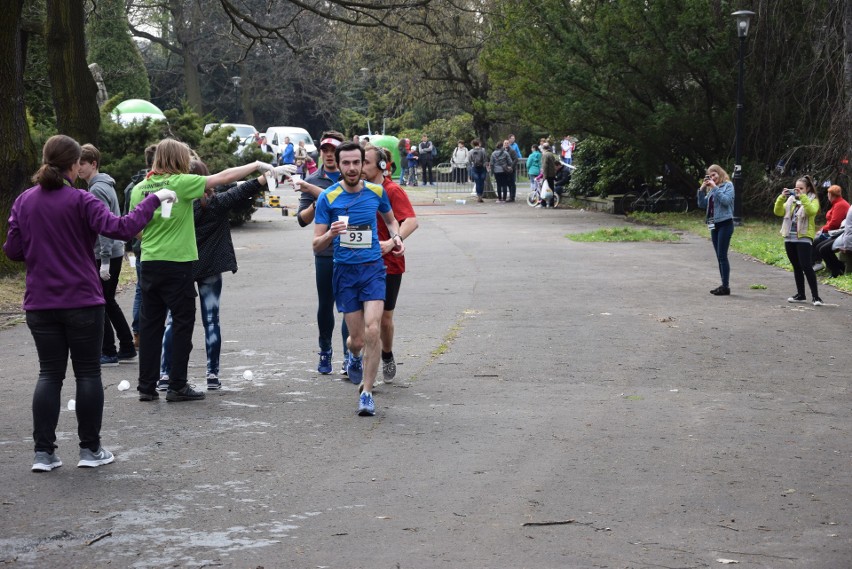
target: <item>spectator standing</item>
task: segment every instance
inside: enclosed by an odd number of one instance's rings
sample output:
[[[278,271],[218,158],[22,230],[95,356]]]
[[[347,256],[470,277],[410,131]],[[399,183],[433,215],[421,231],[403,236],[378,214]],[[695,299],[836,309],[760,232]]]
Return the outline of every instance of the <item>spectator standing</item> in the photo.
[[[408,167],[407,155],[410,149],[410,139],[406,138],[399,139],[398,150],[401,162],[400,167],[400,175],[398,184],[401,186],[406,184],[406,175]]]
[[[333,348],[333,336],[335,325],[333,277],[333,247],[331,245],[321,250],[314,250],[315,270],[315,279],[318,301],[317,314],[319,357],[317,371],[322,374],[330,374],[332,370]],[[336,131],[323,132],[320,143],[321,168],[302,183],[295,189],[301,192],[296,217],[300,227],[306,227],[314,221],[316,210],[316,201],[323,190],[337,183],[340,179],[340,174],[335,157],[335,150],[344,140],[344,136]],[[346,343],[348,332],[345,319],[341,327],[343,350],[343,358],[342,373],[347,374],[348,350]]]
[[[473,178],[475,186],[475,190],[477,197],[477,202],[482,204],[485,182],[486,178],[488,174],[489,160],[485,150],[481,146],[481,142],[477,139],[472,140],[472,149],[469,154],[469,160],[471,164],[471,174]]]
[[[459,140],[456,147],[453,152],[451,160],[453,171],[453,182],[459,184],[466,184],[468,180],[467,175],[469,163],[469,152],[463,140]]]
[[[102,366],[117,366],[121,362],[132,362],[137,356],[131,330],[122,311],[115,298],[119,277],[121,271],[125,246],[124,241],[112,239],[100,234],[94,248],[95,257],[94,261],[99,270],[105,304],[104,331],[100,361]],[[88,183],[89,192],[105,204],[112,214],[117,216],[121,215],[118,198],[114,186],[115,182],[112,177],[99,171],[101,155],[97,148],[90,144],[84,144],[81,150],[79,177]],[[115,345],[116,336],[119,342],[119,351]]]
[[[422,181],[424,186],[428,184],[434,186],[433,166],[434,152],[434,146],[425,133],[421,138],[421,142],[418,146],[418,159],[422,175]]]
[[[775,201],[774,210],[775,215],[783,218],[781,233],[784,238],[785,250],[792,265],[797,291],[795,295],[788,298],[789,303],[803,303],[807,301],[805,294],[804,285],[806,278],[810,288],[813,306],[821,306],[823,303],[818,294],[818,287],[811,256],[813,240],[815,233],[815,218],[819,210],[819,203],[814,182],[808,174],[797,180],[794,188],[789,189],[785,188]]]
[[[129,250],[133,252],[135,260],[133,264],[135,266],[136,278],[135,293],[132,311],[132,316],[131,329],[133,336],[134,348],[138,350],[139,346],[139,325],[141,305],[141,297],[140,274],[141,266],[138,261],[141,257],[141,240],[135,235],[128,243]],[[156,149],[156,145],[149,145],[144,152],[146,168],[139,171],[132,177],[130,182],[124,191],[124,205],[122,210],[125,214],[129,212],[131,195],[134,186],[144,180],[153,163],[153,159]]]
[[[167,401],[188,401],[204,399],[205,393],[194,389],[187,381],[188,360],[192,347],[192,336],[195,319],[195,291],[192,271],[193,263],[198,259],[192,202],[217,186],[237,181],[257,170],[264,172],[272,171],[272,166],[260,161],[222,171],[211,176],[189,175],[191,152],[187,145],[172,139],[165,139],[157,144],[152,170],[145,181],[134,187],[131,199],[131,209],[135,207],[150,193],[159,188],[169,188],[176,192],[179,199],[165,217],[162,209],[147,226],[142,237],[141,286],[143,294],[140,324],[139,401],[155,401],[160,397],[156,389],[160,374],[160,360],[166,315],[171,312],[173,324],[173,354]]]
[[[289,137],[285,136],[283,145],[281,153],[281,164],[295,164],[295,154],[294,147]]]
[[[33,471],[45,472],[63,465],[56,451],[56,429],[60,412],[61,391],[70,354],[76,385],[76,415],[78,426],[80,467],[97,467],[114,461],[113,454],[102,447],[100,438],[104,398],[99,359],[102,347],[104,300],[97,267],[92,263],[92,249],[99,235],[126,240],[140,231],[151,218],[161,201],[174,199],[174,192],[163,189],[141,201],[135,211],[123,217],[114,216],[93,194],[73,188],[71,181],[78,177],[81,146],[73,139],[63,134],[49,137],[43,148],[42,166],[33,177],[34,186],[17,197],[12,206],[3,250],[11,260],[24,262],[27,269],[23,307],[39,358],[39,373],[32,402],[34,450]]]
[[[826,213],[826,222],[815,235],[812,256],[815,261],[814,270],[819,271],[824,268],[823,264],[819,261],[824,257],[820,250],[824,247],[829,247],[826,252],[831,253],[831,245],[826,242],[833,240],[829,233],[839,229],[844,221],[850,207],[850,204],[842,196],[842,190],[840,186],[836,185],[831,185],[827,191],[827,196],[830,203],[829,209]]]
[[[510,134],[508,138],[509,142],[509,146],[514,154],[517,161],[523,158],[523,156],[519,146],[516,141],[515,134]]]
[[[295,154],[295,160],[294,162],[299,160],[306,161],[308,157],[308,153],[306,149],[304,140],[299,140],[298,144],[295,149],[294,156]]]
[[[559,161],[555,154],[551,151],[551,147],[549,143],[545,143],[542,145],[541,174],[547,182],[549,187],[554,190],[555,186],[555,180],[557,172],[557,166]],[[546,207],[546,205],[543,201],[541,206]]]
[[[505,140],[498,143],[490,158],[490,170],[494,173],[497,190],[497,198],[496,203],[501,204],[514,200],[509,200],[510,180],[512,176],[514,161],[512,155],[513,154],[509,148],[509,141]]]
[[[417,147],[416,145],[411,145],[406,156],[408,179],[407,183],[405,185],[416,187],[418,185],[417,180],[417,172],[419,159]]]
[[[526,163],[527,173],[529,178],[531,191],[535,189],[535,179],[541,172],[541,164],[542,154],[539,149],[539,145],[533,144],[531,147],[531,152],[527,159]]]
[[[711,235],[711,239],[717,259],[722,284],[709,292],[714,295],[721,296],[730,295],[729,281],[730,273],[730,266],[728,258],[729,245],[734,231],[733,217],[734,187],[726,171],[720,165],[714,164],[708,167],[704,180],[697,193],[697,206],[706,210],[705,220]]]
[[[508,140],[504,142],[504,146],[511,160],[511,164],[509,168],[509,175],[507,179],[508,187],[508,197],[507,202],[515,202],[516,190],[516,183],[517,165],[520,159],[520,153],[512,150],[511,141]]]
[[[217,390],[222,387],[219,377],[222,340],[219,316],[223,283],[222,274],[226,272],[237,273],[238,267],[231,236],[229,215],[232,209],[241,203],[251,199],[267,187],[266,176],[276,176],[277,182],[277,174],[268,172],[255,179],[244,183],[217,187],[212,195],[204,195],[193,203],[193,212],[198,258],[192,265],[192,275],[199,295],[201,320],[204,328],[207,363],[206,381],[208,390]],[[157,388],[161,392],[168,389],[171,365],[172,319],[168,317],[162,342],[161,375]],[[209,170],[201,160],[191,160],[189,173],[202,176],[209,176]],[[281,166],[281,169],[293,167]]]
[[[561,155],[562,161],[570,165],[572,164],[572,160],[573,152],[575,146],[572,140],[569,135],[565,135],[561,143],[561,148],[562,152]]]

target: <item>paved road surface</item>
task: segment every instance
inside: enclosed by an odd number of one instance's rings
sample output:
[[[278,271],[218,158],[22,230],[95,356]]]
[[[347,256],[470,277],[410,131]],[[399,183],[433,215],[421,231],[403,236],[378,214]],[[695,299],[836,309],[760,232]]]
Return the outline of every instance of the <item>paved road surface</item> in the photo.
[[[251,224],[234,231],[241,271],[226,277],[223,307],[222,389],[195,403],[138,403],[134,391],[118,392],[119,380],[135,380],[135,365],[105,369],[104,443],[117,457],[116,463],[94,470],[76,469],[76,425],[72,411],[60,414],[58,451],[66,465],[50,473],[33,475],[30,402],[37,369],[34,347],[25,325],[0,332],[0,380],[4,386],[0,419],[0,564],[12,567],[164,567],[429,568],[433,567],[566,568],[718,567],[727,558],[744,567],[838,568],[852,565],[850,460],[849,327],[852,299],[831,289],[820,292],[828,307],[792,306],[784,301],[794,291],[792,274],[732,254],[732,297],[709,296],[718,279],[710,243],[688,235],[680,244],[579,244],[563,235],[623,222],[617,217],[573,210],[541,211],[519,205],[468,204],[417,207],[422,228],[408,241],[408,266],[397,311],[398,382],[376,389],[377,417],[356,417],[356,388],[338,376],[317,376],[311,233],[273,210],[260,210]],[[191,373],[203,383],[203,335],[197,326]],[[129,311],[131,295],[120,298]]]

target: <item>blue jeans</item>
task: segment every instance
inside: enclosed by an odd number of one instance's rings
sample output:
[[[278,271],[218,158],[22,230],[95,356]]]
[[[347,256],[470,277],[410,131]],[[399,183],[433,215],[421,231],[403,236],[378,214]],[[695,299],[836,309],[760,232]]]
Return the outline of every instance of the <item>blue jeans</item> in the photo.
[[[104,399],[100,363],[101,347],[104,328],[104,306],[86,308],[26,311],[26,321],[34,340],[39,360],[39,374],[32,401],[34,450],[52,453],[56,447],[56,428],[59,418],[61,402],[61,390],[66,374],[69,352],[76,381],[76,413],[80,446],[95,451],[99,448]]]
[[[729,283],[730,265],[728,259],[728,251],[734,228],[733,219],[714,224],[716,225],[711,231],[711,238],[717,258],[723,287],[729,287]]]
[[[473,167],[471,171],[471,175],[475,184],[475,189],[477,196],[482,197],[484,191],[484,187],[487,174],[487,170],[485,168],[481,168]]]
[[[335,324],[335,299],[333,289],[333,258],[325,256],[315,256],[316,284],[318,299],[317,320],[319,331],[318,343],[321,351],[332,351],[332,340]],[[348,329],[344,318],[341,329],[344,356],[349,353],[345,343],[348,336]]]
[[[218,377],[220,369],[220,358],[222,341],[220,329],[219,312],[223,280],[221,274],[218,274],[196,281],[199,297],[201,318],[205,333],[205,341],[207,361],[207,373]],[[167,318],[162,344],[161,365],[161,375],[170,375],[171,365],[172,319],[170,312]]]

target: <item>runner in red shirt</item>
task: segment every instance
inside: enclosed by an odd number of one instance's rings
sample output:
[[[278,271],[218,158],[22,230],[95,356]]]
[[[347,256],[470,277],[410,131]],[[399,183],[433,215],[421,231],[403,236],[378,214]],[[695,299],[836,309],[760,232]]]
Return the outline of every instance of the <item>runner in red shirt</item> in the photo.
[[[386,292],[383,315],[381,321],[382,363],[383,380],[387,383],[393,382],[396,372],[396,365],[392,350],[393,346],[394,328],[393,316],[403,274],[405,270],[405,256],[396,256],[391,252],[394,246],[384,220],[379,218],[377,224],[378,235],[386,268]],[[406,192],[388,176],[393,168],[388,152],[380,147],[369,145],[365,147],[365,158],[361,174],[367,181],[382,185],[388,195],[394,216],[399,224],[399,236],[404,240],[417,229],[418,225],[415,213]]]

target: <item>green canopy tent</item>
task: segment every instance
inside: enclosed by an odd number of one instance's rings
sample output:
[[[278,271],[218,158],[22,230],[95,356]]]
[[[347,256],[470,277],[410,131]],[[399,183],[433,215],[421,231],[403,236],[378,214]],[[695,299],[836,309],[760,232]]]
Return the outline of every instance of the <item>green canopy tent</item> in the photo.
[[[374,135],[367,135],[371,144],[384,148],[390,153],[394,168],[391,174],[393,178],[397,177],[400,171],[402,164],[401,160],[405,158],[400,156],[398,146],[400,140],[396,137],[388,135]]]
[[[114,121],[124,126],[126,126],[134,122],[140,122],[147,118],[153,120],[167,120],[162,111],[155,105],[147,101],[139,99],[130,99],[122,102],[115,107],[111,115]]]

